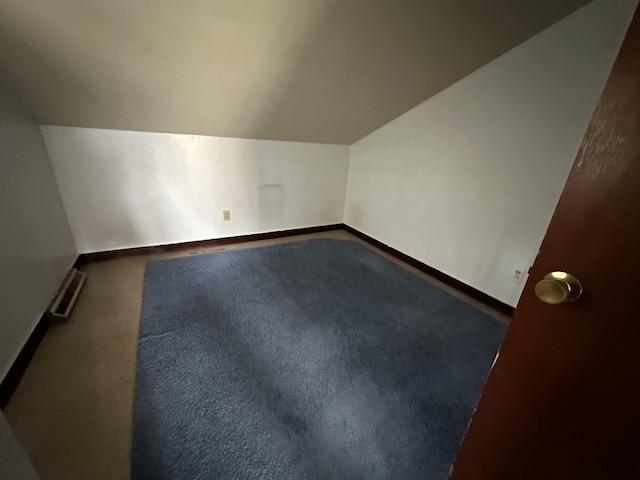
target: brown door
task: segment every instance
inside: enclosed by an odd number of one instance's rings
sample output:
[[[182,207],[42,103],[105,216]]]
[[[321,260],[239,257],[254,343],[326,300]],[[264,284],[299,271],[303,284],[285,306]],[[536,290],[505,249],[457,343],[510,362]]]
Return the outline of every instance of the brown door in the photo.
[[[590,124],[521,299],[460,450],[450,478],[454,480],[640,479],[640,15],[637,11]],[[584,293],[576,302],[556,305],[543,304],[536,296],[534,286],[548,273],[557,270],[569,272],[582,282]]]

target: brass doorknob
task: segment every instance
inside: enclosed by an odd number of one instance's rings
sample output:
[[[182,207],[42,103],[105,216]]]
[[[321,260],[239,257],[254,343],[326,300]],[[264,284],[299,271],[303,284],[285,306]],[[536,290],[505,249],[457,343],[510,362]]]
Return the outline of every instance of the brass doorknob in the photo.
[[[571,302],[575,301],[581,296],[583,289],[581,284],[577,278],[568,273],[560,271],[555,271],[548,274],[540,281],[535,286],[535,292],[537,297],[543,302],[550,304],[557,304]]]

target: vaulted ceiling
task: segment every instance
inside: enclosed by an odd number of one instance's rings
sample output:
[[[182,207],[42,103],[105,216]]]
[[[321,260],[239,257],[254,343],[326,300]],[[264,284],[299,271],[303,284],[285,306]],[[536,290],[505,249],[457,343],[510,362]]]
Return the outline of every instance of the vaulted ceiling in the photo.
[[[351,144],[586,3],[587,0],[113,0],[0,0],[0,80],[30,111],[38,123],[75,126],[328,143]]]

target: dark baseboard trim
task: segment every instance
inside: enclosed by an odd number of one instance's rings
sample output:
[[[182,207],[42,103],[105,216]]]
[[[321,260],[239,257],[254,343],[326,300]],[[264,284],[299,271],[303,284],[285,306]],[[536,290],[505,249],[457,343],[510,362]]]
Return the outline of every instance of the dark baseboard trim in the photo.
[[[12,365],[9,371],[0,384],[0,408],[4,410],[10,398],[17,387],[21,379],[37,349],[40,343],[44,337],[49,327],[50,326],[44,316],[39,321]]]
[[[81,266],[81,256],[83,255],[77,255],[76,259],[71,268],[74,269],[74,268],[77,269]]]
[[[141,255],[147,255],[198,248],[210,247],[315,233],[337,230],[344,230],[449,286],[509,317],[513,316],[514,308],[401,252],[345,224],[334,224],[321,226],[214,239],[157,246],[143,247],[84,254],[79,255],[73,267],[78,268],[84,265],[97,262]],[[34,329],[6,376],[0,384],[0,408],[4,409],[20,381],[25,371],[49,327],[47,320],[43,316]]]
[[[345,224],[343,229],[372,245],[408,264],[443,283],[450,287],[455,289],[481,303],[508,317],[512,317],[515,309],[511,306],[504,303],[438,270],[423,263],[418,260],[395,249]]]
[[[76,263],[78,267],[92,263],[129,257],[133,256],[148,255],[177,251],[182,251],[197,248],[207,248],[225,245],[292,236],[338,230],[343,229],[343,224],[333,224],[329,225],[303,228],[271,232],[227,237],[216,239],[186,242],[156,246],[140,247],[109,251],[81,254]]]
[[[342,223],[329,225],[255,234],[246,235],[216,239],[158,246],[144,247],[93,253],[79,255],[72,268],[78,268],[86,264],[127,257],[142,255],[148,255],[167,252],[224,245],[276,238],[330,231],[343,229]],[[0,409],[4,409],[15,390],[49,327],[49,324],[44,315],[38,323],[5,377],[0,384]]]

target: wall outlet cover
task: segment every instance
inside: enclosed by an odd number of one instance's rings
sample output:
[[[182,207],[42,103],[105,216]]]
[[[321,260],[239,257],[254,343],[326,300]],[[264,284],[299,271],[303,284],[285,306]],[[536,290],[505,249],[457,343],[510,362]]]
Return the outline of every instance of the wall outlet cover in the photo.
[[[525,274],[525,269],[517,269],[513,271],[511,279],[514,282],[519,284],[523,281]]]

